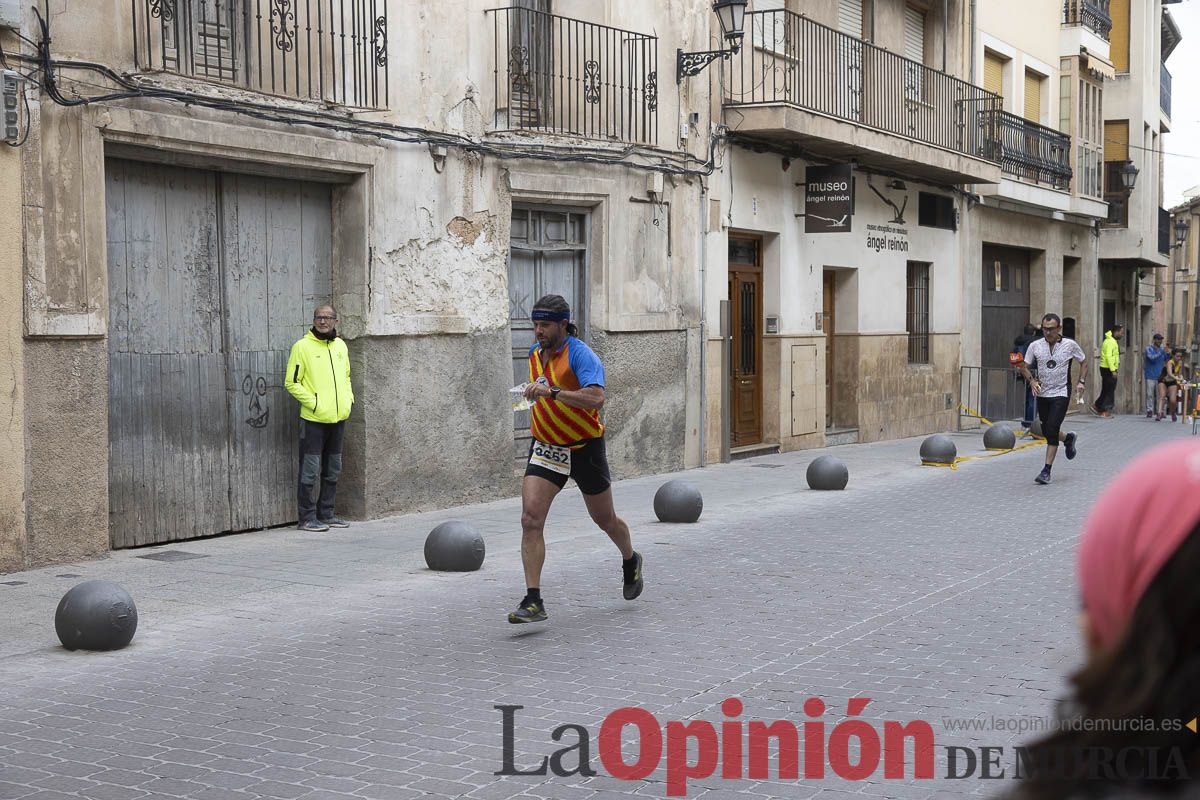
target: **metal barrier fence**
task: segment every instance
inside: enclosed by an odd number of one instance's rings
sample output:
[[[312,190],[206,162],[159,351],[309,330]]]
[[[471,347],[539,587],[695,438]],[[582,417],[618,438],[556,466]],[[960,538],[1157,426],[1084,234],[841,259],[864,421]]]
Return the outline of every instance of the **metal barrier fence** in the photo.
[[[1003,368],[964,366],[960,369],[960,401],[958,431],[973,427],[978,424],[976,413],[992,422],[1005,421],[1019,422],[1024,416],[1026,393],[1026,384],[1019,379],[1019,373],[1009,366]]]

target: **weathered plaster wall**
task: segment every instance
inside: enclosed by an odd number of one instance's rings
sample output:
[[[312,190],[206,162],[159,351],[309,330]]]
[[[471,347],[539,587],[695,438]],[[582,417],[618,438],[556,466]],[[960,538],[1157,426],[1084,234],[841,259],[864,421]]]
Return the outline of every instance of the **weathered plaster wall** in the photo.
[[[102,553],[108,549],[108,470],[107,343],[103,339],[67,340],[30,339],[26,342],[25,387],[28,434],[26,451],[28,535],[27,565],[31,566],[69,561]]]
[[[514,478],[512,457],[513,419],[507,388],[511,385],[511,365],[507,332],[489,334],[379,337],[367,337],[356,346],[363,391],[355,425],[364,447],[359,461],[364,487],[361,515],[368,517],[441,507],[511,495],[519,491],[519,482]]]
[[[606,399],[603,419],[606,429],[606,447],[614,478],[621,478],[679,470],[685,467],[685,444],[689,434],[685,419],[687,414],[689,370],[688,336],[682,330],[657,333],[597,333],[592,338],[592,345],[606,366]]]
[[[21,155],[12,148],[4,147],[0,153],[0,214],[10,221],[9,234],[0,238],[0,371],[0,450],[9,454],[5,469],[0,471],[0,573],[24,567],[27,547],[25,524],[26,465],[22,456],[25,444],[24,350],[22,316],[22,249],[18,226],[11,222],[21,218]],[[6,35],[2,43],[6,49],[12,44]]]

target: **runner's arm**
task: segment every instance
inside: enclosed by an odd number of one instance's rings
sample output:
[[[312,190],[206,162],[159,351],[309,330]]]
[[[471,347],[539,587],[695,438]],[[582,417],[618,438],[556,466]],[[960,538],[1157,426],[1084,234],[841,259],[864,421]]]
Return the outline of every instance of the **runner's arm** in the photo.
[[[595,385],[590,385],[577,390],[571,390],[561,389],[556,399],[571,407],[588,410],[599,409],[603,406],[605,399],[605,393],[603,387]],[[536,384],[531,387],[534,397],[550,397],[552,393],[550,387],[542,384]]]

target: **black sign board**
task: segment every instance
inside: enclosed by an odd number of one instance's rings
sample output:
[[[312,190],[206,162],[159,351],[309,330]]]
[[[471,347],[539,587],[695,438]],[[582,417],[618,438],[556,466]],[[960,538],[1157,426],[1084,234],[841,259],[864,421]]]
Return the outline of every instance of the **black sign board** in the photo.
[[[854,208],[854,185],[853,170],[850,164],[824,166],[810,166],[806,170],[805,233],[850,232]]]

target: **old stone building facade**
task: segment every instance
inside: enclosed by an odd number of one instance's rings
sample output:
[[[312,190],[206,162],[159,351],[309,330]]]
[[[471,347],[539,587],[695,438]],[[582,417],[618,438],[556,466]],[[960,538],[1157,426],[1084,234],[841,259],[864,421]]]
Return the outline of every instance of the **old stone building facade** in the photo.
[[[1059,53],[1074,26],[1054,11],[1054,37],[1018,45],[1049,82],[1017,139],[1005,138],[1004,114],[1020,110],[1021,92],[988,90],[982,60],[1014,45],[986,1],[752,0],[735,53],[707,0],[467,0],[305,4],[201,0],[50,0],[44,13],[28,8],[3,46],[27,77],[24,143],[0,155],[15,226],[0,248],[0,333],[11,356],[0,369],[0,389],[11,398],[7,442],[21,457],[1,488],[0,570],[68,560],[125,547],[287,524],[295,519],[296,407],[282,387],[282,365],[317,303],[333,301],[351,354],[356,407],[350,418],[339,506],[359,520],[516,494],[528,436],[528,416],[511,412],[508,389],[524,379],[531,302],[548,291],[565,295],[608,370],[607,447],[617,478],[694,467],[739,455],[922,434],[956,426],[965,369],[979,367],[989,347],[984,296],[994,248],[1023,248],[1028,311],[1075,304],[1081,332],[1097,327],[1097,201],[1075,168],[1100,156],[1051,83],[1091,79],[1104,52]],[[1067,174],[1027,173],[1010,157],[1050,140],[1068,139]],[[853,200],[845,219],[817,220],[817,185],[842,186]]]

